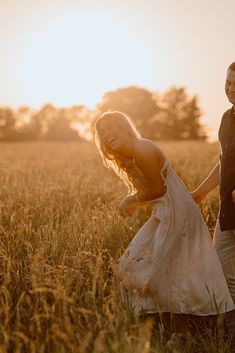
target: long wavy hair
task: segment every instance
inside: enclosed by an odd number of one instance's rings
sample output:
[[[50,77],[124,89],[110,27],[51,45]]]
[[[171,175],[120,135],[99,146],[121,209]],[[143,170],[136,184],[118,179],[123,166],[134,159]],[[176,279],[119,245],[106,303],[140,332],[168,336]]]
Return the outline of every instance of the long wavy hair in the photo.
[[[97,146],[103,161],[104,165],[108,168],[112,169],[125,183],[130,191],[134,191],[138,190],[146,185],[146,180],[143,174],[140,169],[136,166],[134,157],[130,158],[122,155],[114,151],[105,144],[100,134],[99,130],[100,124],[104,121],[108,121],[112,124],[121,128],[121,131],[130,137],[139,138],[141,137],[140,133],[137,130],[129,117],[125,114],[119,111],[107,111],[100,116],[97,120],[95,124],[95,142]]]

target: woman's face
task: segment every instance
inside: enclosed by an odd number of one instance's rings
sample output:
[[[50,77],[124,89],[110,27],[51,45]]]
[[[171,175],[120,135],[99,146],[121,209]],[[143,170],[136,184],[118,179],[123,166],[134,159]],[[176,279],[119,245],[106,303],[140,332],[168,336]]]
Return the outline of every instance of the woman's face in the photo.
[[[100,138],[103,143],[109,148],[115,151],[117,151],[121,149],[125,146],[126,140],[127,137],[125,132],[121,127],[116,124],[115,124],[110,120],[106,119],[108,120],[103,120],[98,123],[97,130]]]

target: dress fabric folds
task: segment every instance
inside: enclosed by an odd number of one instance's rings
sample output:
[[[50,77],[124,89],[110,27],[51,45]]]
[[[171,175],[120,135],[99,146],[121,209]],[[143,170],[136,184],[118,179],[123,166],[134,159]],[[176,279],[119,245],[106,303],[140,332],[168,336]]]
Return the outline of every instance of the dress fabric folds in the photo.
[[[161,173],[167,190],[164,195],[152,201],[153,210],[151,217],[136,234],[118,262],[117,271],[122,297],[132,309],[140,313],[168,312],[177,313],[183,313],[195,315],[211,315],[226,312],[234,309],[234,304],[229,292],[222,268],[210,235],[199,209],[186,188],[184,184],[171,167],[166,158]]]

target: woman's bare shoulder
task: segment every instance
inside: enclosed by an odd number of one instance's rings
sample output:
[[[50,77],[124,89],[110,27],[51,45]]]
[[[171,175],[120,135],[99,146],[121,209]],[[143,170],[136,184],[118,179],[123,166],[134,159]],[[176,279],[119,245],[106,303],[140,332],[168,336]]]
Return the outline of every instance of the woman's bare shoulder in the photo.
[[[143,157],[144,158],[151,158],[155,159],[161,164],[163,164],[165,159],[165,156],[163,152],[159,146],[154,141],[146,139],[139,139],[137,144],[136,145],[135,153],[137,158],[139,157],[139,158]]]

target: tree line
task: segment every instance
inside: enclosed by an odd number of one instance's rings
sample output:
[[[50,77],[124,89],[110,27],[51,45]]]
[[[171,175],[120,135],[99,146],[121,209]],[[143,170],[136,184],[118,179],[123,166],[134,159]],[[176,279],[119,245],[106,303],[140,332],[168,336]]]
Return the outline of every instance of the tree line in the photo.
[[[38,140],[53,141],[77,141],[88,138],[92,138],[94,123],[99,115],[108,110],[118,110],[123,112],[130,116],[143,137],[155,140],[198,140],[207,138],[206,130],[201,121],[202,114],[199,104],[197,95],[190,97],[184,87],[172,87],[163,93],[157,92],[151,92],[147,89],[134,86],[130,86],[105,93],[102,100],[94,110],[89,109],[84,105],[77,105],[67,108],[58,108],[50,104],[45,104],[42,108],[37,111],[33,110],[28,107],[22,107],[15,111],[10,108],[0,108],[0,141],[34,141]]]

